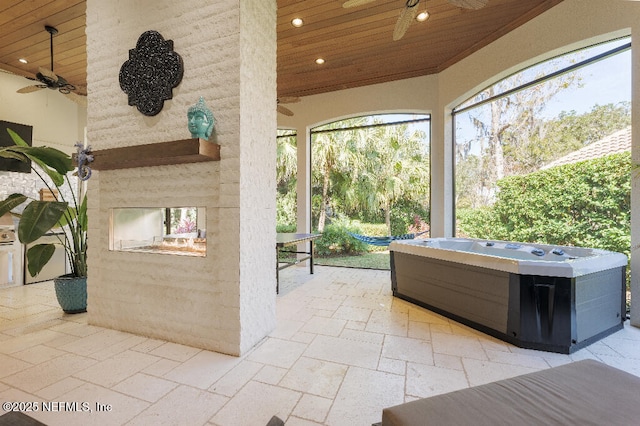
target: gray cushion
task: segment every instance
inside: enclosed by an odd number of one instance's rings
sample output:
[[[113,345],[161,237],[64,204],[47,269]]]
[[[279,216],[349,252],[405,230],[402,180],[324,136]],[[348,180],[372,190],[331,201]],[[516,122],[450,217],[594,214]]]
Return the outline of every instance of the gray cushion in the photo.
[[[639,424],[640,419],[640,378],[628,373],[593,360],[582,360],[574,363],[491,383],[419,400],[384,409],[382,419],[382,426],[435,425],[472,425],[476,426],[515,425],[623,425]]]

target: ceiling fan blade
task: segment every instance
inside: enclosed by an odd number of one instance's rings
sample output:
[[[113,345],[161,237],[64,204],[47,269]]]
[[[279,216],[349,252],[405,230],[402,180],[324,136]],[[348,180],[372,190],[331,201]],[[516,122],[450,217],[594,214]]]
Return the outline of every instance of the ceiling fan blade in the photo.
[[[278,104],[277,107],[277,112],[287,116],[293,116],[294,114],[292,111],[287,108],[283,106]]]
[[[343,8],[348,8],[355,7],[369,3],[370,3],[376,0],[349,0],[344,3],[343,4]]]
[[[417,5],[420,1],[416,1],[411,7],[409,0],[406,7],[402,11],[396,23],[393,34],[393,40],[396,41],[401,39],[404,35],[415,18],[417,14]]]
[[[467,9],[478,9],[482,8],[487,5],[487,4],[489,0],[448,0],[450,4],[454,5],[455,6]]]
[[[300,98],[298,97],[282,97],[277,99],[278,103],[295,103],[300,102]]]
[[[38,68],[40,74],[46,78],[52,80],[50,81],[57,82],[58,80],[58,76],[52,71],[48,69],[41,67]]]
[[[18,90],[17,89],[17,93],[21,93],[21,94],[34,92],[42,89],[47,88],[47,86],[43,84],[39,85],[33,85],[24,87]]]
[[[81,106],[87,107],[87,100],[86,96],[82,96],[77,94],[78,93],[70,92],[70,93],[63,94],[69,99],[77,104]]]

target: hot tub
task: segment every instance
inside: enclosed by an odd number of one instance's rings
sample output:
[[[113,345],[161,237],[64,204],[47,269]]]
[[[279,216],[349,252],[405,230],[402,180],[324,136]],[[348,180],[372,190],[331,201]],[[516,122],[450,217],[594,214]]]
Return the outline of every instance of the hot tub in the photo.
[[[432,238],[421,240],[407,240],[395,241],[390,244],[392,289],[394,296],[410,301],[520,347],[563,353],[571,353],[622,328],[625,317],[625,275],[627,257],[623,254],[598,249],[457,238]]]

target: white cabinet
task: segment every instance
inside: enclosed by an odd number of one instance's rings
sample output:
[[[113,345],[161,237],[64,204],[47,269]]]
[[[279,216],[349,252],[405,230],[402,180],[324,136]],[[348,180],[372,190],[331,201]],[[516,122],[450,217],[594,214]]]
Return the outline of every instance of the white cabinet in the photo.
[[[0,244],[0,288],[17,285],[22,285],[23,281],[22,272],[22,245],[17,241],[10,244]]]

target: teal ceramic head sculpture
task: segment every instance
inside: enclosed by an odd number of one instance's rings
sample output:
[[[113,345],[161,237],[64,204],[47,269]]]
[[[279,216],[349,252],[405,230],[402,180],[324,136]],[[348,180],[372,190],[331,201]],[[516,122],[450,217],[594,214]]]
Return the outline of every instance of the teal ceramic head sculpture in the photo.
[[[188,109],[188,127],[192,137],[208,140],[212,133],[215,124],[215,120],[212,112],[206,105],[203,97],[200,97],[199,101]]]

